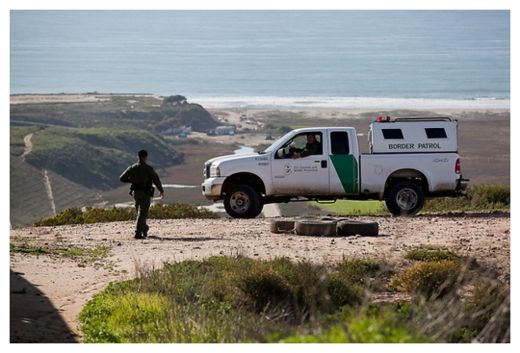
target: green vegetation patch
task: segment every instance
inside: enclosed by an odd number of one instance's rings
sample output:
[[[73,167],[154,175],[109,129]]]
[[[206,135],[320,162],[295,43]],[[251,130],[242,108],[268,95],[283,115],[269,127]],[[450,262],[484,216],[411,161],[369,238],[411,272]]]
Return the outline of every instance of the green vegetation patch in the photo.
[[[14,156],[21,156],[25,149],[25,145],[24,138],[27,134],[34,133],[42,128],[35,126],[10,126],[10,154]]]
[[[33,150],[27,157],[27,162],[39,168],[49,169],[74,182],[87,187],[97,189],[108,189],[120,185],[119,176],[127,166],[137,161],[136,152],[145,148],[151,156],[151,164],[167,166],[177,164],[182,161],[182,156],[177,152],[163,139],[145,130],[139,130],[123,129],[113,130],[102,128],[69,128],[49,127],[34,134],[32,140],[34,146]]]
[[[84,211],[79,208],[69,208],[52,217],[40,220],[33,225],[36,226],[55,226],[71,224],[81,224],[100,223],[132,220],[136,220],[136,212],[134,208],[119,208],[113,207],[108,209],[89,207]],[[148,217],[152,219],[168,219],[191,218],[219,218],[216,214],[203,208],[199,209],[195,206],[179,203],[174,203],[166,205],[162,204],[157,204],[150,207],[149,213]]]
[[[450,292],[455,286],[461,275],[462,265],[459,261],[445,260],[437,261],[419,262],[394,277],[393,282],[394,286],[409,292],[422,295],[428,298],[435,298],[440,297]]]
[[[336,324],[316,334],[300,335],[291,336],[286,338],[271,337],[272,342],[291,343],[418,343],[431,342],[432,340],[424,334],[417,328],[407,323],[396,313],[395,308],[386,308],[380,312],[371,312],[371,310],[362,310],[358,313],[353,315],[346,315],[344,320],[340,324]]]
[[[348,216],[355,215],[359,216],[370,215],[387,215],[389,214],[383,201],[368,201],[346,200],[338,200],[334,203],[327,203],[309,202],[310,205],[333,213],[340,216]]]
[[[47,247],[35,246],[24,243],[19,245],[11,244],[10,247],[10,253],[19,253],[33,255],[44,255],[69,258],[84,263],[91,263],[106,258],[110,255],[111,249],[109,246],[101,245],[89,248],[75,247]]]
[[[469,187],[465,195],[458,197],[444,197],[427,199],[421,212],[422,214],[429,213],[440,213],[456,211],[508,211],[510,208],[510,186],[499,184],[484,184]],[[341,216],[381,216],[390,214],[387,209],[384,201],[337,200],[335,203],[325,203],[309,202],[310,205],[335,214]]]
[[[501,184],[483,184],[469,187],[465,196],[455,198],[451,197],[436,198],[427,200],[426,201],[422,212],[470,211],[510,210],[510,186]]]
[[[377,288],[372,285],[374,278],[387,278],[396,271],[387,263],[370,259],[345,259],[336,264],[323,265],[306,262],[295,262],[285,258],[270,260],[256,260],[240,257],[212,257],[202,261],[189,260],[176,263],[166,263],[162,270],[142,271],[140,277],[134,280],[111,284],[84,307],[80,315],[80,323],[87,342],[292,342],[367,343],[394,342],[470,342],[476,339],[482,342],[509,342],[509,287],[503,284],[481,277],[470,276],[464,284],[472,288],[463,301],[459,296],[460,282],[444,288],[444,296],[424,296],[425,291],[437,292],[450,277],[460,273],[460,263],[452,261],[420,262],[394,276],[411,291],[412,299],[407,302],[372,302],[365,289],[388,292],[388,288]],[[434,291],[426,288],[427,281],[433,282]],[[420,282],[420,287],[415,287],[414,282]]]
[[[405,255],[406,259],[417,261],[440,261],[444,260],[459,261],[465,258],[459,255],[444,247],[421,245],[423,246],[416,247],[407,251]]]
[[[377,271],[362,271],[354,276],[357,281],[352,281],[341,266],[327,266],[303,262],[293,262],[286,258],[279,258],[272,260],[256,260],[240,257],[212,257],[202,261],[186,261],[164,265],[164,269],[147,272],[137,279],[111,285],[86,305],[80,316],[83,331],[87,342],[249,342],[253,341],[264,342],[274,335],[286,337],[296,334],[301,327],[309,328],[343,308],[355,308],[365,301],[365,295],[362,285],[365,276],[377,276]]]

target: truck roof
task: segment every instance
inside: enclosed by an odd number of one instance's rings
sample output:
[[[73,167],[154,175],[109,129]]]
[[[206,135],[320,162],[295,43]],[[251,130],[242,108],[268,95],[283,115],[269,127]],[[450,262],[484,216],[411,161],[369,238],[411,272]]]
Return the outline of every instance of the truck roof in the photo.
[[[318,127],[300,128],[292,130],[291,132],[295,134],[303,133],[308,132],[314,132],[318,130],[333,129],[338,130],[344,130],[355,129],[354,127],[334,126],[320,126]]]

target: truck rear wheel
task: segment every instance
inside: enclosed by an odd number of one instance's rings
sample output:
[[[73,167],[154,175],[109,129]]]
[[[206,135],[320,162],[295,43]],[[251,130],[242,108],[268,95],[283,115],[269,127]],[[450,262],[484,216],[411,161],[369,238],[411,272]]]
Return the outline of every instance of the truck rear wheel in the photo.
[[[234,218],[253,218],[259,215],[263,208],[263,203],[261,197],[257,191],[249,185],[243,184],[236,184],[238,185],[233,185],[226,191],[226,195],[224,199],[224,206],[227,213]]]
[[[390,190],[385,201],[388,209],[394,216],[405,216],[414,215],[420,211],[424,204],[424,199],[425,199],[423,190],[421,186],[415,182],[411,181],[403,181],[395,184]]]

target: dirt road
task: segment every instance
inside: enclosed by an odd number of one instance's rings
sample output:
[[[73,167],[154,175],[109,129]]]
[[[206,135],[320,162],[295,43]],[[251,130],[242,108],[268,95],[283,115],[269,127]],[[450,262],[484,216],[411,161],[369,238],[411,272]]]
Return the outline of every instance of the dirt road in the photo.
[[[320,262],[336,261],[344,257],[377,257],[392,261],[404,261],[403,256],[407,248],[423,244],[447,246],[460,254],[474,256],[478,262],[493,267],[501,279],[509,281],[510,265],[510,215],[485,216],[478,215],[470,217],[418,217],[409,219],[385,217],[375,218],[380,224],[380,237],[365,237],[321,238],[269,233],[269,219],[239,220],[220,219],[214,220],[150,220],[151,234],[147,240],[133,240],[132,235],[133,222],[124,222],[56,227],[28,228],[11,231],[10,240],[11,244],[29,247],[94,247],[103,245],[112,248],[108,258],[86,265],[80,265],[74,260],[57,256],[24,254],[15,252],[11,253],[11,340],[24,342],[46,340],[56,342],[80,340],[77,316],[85,303],[112,281],[135,277],[139,270],[161,267],[164,261],[178,261],[186,259],[201,259],[209,256],[236,255],[267,259],[279,256],[287,256],[293,259]]]
[[[30,154],[31,153],[33,148],[32,139],[33,133],[31,133],[27,135],[23,139],[25,147],[24,151],[20,157],[21,158],[24,160],[25,160],[26,156]]]

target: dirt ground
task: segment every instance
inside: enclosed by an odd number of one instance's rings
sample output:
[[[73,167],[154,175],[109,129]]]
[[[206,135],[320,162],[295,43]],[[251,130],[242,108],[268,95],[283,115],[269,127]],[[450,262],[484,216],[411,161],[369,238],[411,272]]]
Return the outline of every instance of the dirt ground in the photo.
[[[179,261],[187,259],[202,259],[210,256],[235,255],[266,259],[282,256],[286,256],[296,260],[309,260],[317,262],[333,262],[345,257],[375,257],[398,262],[407,262],[402,258],[407,248],[423,244],[446,246],[461,254],[475,257],[479,263],[493,268],[502,280],[509,281],[510,265],[510,219],[508,214],[488,215],[477,214],[462,216],[424,216],[412,218],[370,217],[380,223],[380,237],[308,237],[289,234],[273,234],[269,232],[270,219],[262,218],[247,220],[220,219],[212,220],[149,220],[151,229],[149,238],[145,240],[133,240],[132,235],[133,222],[123,222],[55,227],[27,228],[12,230],[10,236],[11,244],[35,247],[75,247],[90,248],[102,245],[109,246],[111,250],[110,257],[84,265],[72,259],[57,256],[11,253],[10,299],[11,307],[11,342],[69,342],[82,341],[77,318],[83,305],[112,281],[134,278],[140,271],[161,267],[164,262]]]

